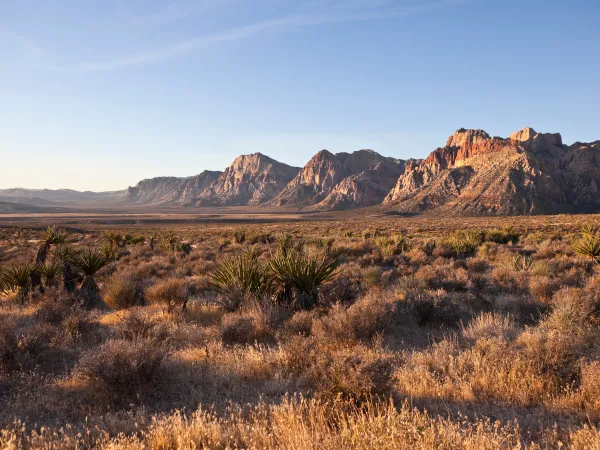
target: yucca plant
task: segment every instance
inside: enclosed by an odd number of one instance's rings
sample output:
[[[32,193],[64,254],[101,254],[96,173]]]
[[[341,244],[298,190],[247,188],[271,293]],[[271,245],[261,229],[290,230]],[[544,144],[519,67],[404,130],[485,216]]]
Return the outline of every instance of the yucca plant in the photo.
[[[511,240],[511,236],[507,232],[500,229],[493,229],[485,231],[485,239],[488,241],[499,244],[507,244]]]
[[[17,299],[20,304],[25,304],[31,288],[31,279],[30,279],[32,268],[28,265],[16,265],[3,269],[0,273],[0,289],[4,292],[8,292],[17,291]]]
[[[428,256],[432,256],[437,246],[437,242],[432,239],[430,239],[422,243],[421,248],[424,253]]]
[[[73,293],[75,289],[77,281],[79,280],[79,276],[75,272],[75,270],[71,260],[75,253],[72,248],[65,246],[58,246],[54,252],[54,258],[58,261],[61,266],[62,270],[63,285],[66,291]]]
[[[246,233],[243,231],[235,231],[233,234],[233,242],[237,244],[243,244],[246,240]]]
[[[36,268],[43,278],[45,286],[49,287],[52,286],[58,286],[59,278],[63,270],[62,265],[59,260],[53,259],[53,260],[43,265]]]
[[[453,251],[458,255],[466,256],[474,253],[481,243],[481,234],[475,231],[464,231],[462,232],[458,232],[451,235],[448,242]]]
[[[55,226],[51,226],[46,229],[45,236],[43,242],[38,249],[33,265],[30,271],[31,285],[32,288],[41,287],[42,274],[37,269],[45,264],[52,245],[58,245],[63,244],[66,240],[66,233],[63,228]]]
[[[586,235],[596,235],[600,231],[597,224],[590,222],[588,222],[581,225],[580,230],[581,234],[585,236]]]
[[[124,237],[120,234],[116,232],[108,231],[103,234],[103,238],[113,249],[121,246],[124,241]]]
[[[402,233],[398,234],[393,234],[392,239],[396,244],[397,251],[401,253],[408,251],[410,249],[411,245],[410,241],[407,236]]]
[[[99,288],[94,277],[96,273],[110,263],[111,259],[107,257],[98,250],[86,249],[86,250],[76,253],[70,257],[70,261],[76,269],[83,273],[80,289],[87,297],[91,301],[96,297],[99,291]]]
[[[386,236],[378,236],[373,239],[374,243],[378,248],[381,254],[382,258],[387,259],[393,257],[397,250],[396,242],[392,239]]]
[[[574,252],[578,255],[590,258],[590,259],[596,263],[600,263],[600,235],[596,234],[583,234],[579,239],[575,241],[572,245]]]
[[[175,252],[177,244],[179,243],[179,240],[174,233],[169,232],[164,234],[161,238],[161,243],[164,250],[165,251]]]
[[[241,255],[224,261],[213,271],[209,274],[210,282],[210,286],[221,296],[221,303],[224,308],[231,311],[238,309],[243,303],[252,299],[260,299],[272,293],[272,284],[265,268],[260,262],[257,257],[246,255]]]
[[[277,298],[280,303],[302,309],[309,309],[318,303],[319,288],[333,278],[338,264],[338,259],[327,255],[320,262],[315,258],[311,258],[299,252],[294,252],[287,255],[280,255],[272,259],[269,263],[269,267],[275,282],[279,287],[279,292]]]
[[[293,250],[294,246],[294,242],[292,236],[288,234],[283,234],[285,235],[280,235],[276,236],[275,241],[276,251],[278,255],[286,255]]]
[[[149,244],[150,250],[154,251],[156,242],[157,242],[158,238],[157,234],[155,233],[154,233],[149,236]]]
[[[534,260],[530,255],[522,254],[516,254],[504,259],[498,262],[498,266],[510,271],[523,272],[527,272],[533,266]]]
[[[107,258],[111,260],[116,260],[118,257],[117,249],[110,243],[106,242],[102,244],[100,248],[100,252]]]
[[[503,232],[508,236],[509,240],[513,245],[518,243],[522,235],[520,231],[515,229],[511,227],[505,227],[504,229],[503,227]]]

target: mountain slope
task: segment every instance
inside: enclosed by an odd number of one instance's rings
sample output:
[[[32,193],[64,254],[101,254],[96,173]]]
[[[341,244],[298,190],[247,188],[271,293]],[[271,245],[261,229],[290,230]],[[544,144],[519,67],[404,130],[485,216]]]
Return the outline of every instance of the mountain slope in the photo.
[[[278,194],[297,174],[300,169],[296,167],[288,166],[260,153],[239,156],[193,203],[197,205],[233,206],[246,205],[259,205],[268,201]]]
[[[389,209],[402,212],[417,212],[432,211],[445,214],[492,215],[545,214],[594,210],[600,209],[600,200],[596,194],[600,177],[600,146],[596,143],[564,146],[560,134],[541,134],[530,128],[525,128],[504,139],[490,136],[482,130],[459,130],[449,138],[445,147],[437,149],[425,160],[408,166],[384,201],[384,205]]]
[[[195,200],[206,192],[222,172],[214,171],[205,171],[195,176],[186,178],[168,177],[159,177],[140,181],[136,186],[128,188],[123,199],[125,202],[141,204],[152,204],[157,205],[168,204],[185,206],[192,204]]]
[[[395,181],[404,170],[405,161],[384,157],[371,150],[362,150],[351,153],[343,153],[333,154],[326,150],[322,150],[315,155],[300,171],[297,176],[267,205],[274,206],[310,207],[314,209],[346,209],[379,204],[393,186]]]

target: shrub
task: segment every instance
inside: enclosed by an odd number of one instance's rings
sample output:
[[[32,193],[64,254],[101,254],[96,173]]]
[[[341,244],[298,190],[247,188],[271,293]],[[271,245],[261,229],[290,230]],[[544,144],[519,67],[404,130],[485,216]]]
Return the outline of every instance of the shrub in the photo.
[[[123,309],[131,307],[139,303],[138,300],[137,286],[134,280],[120,274],[114,274],[106,284],[106,288],[104,301],[113,309]]]
[[[183,310],[186,307],[188,299],[188,285],[184,279],[171,278],[166,280],[161,281],[145,290],[145,297],[150,303],[161,304],[165,305],[167,312],[171,313],[177,305],[181,305]]]
[[[345,308],[339,304],[330,309],[328,313],[314,324],[314,334],[324,339],[331,337],[341,341],[354,342],[368,342],[378,335],[385,333],[393,321],[397,303],[392,297],[383,297],[378,293],[371,293],[362,297],[349,307]]]
[[[251,305],[247,305],[242,310],[224,315],[221,322],[220,332],[223,343],[232,345],[235,344],[250,344],[267,342],[273,340],[274,327],[277,320],[277,314],[273,307],[267,304],[259,304],[257,302]]]
[[[503,230],[497,229],[492,230],[485,231],[485,237],[486,241],[493,242],[499,244],[506,244],[511,241],[511,236]]]
[[[38,359],[48,348],[55,333],[55,328],[47,324],[31,324],[25,329],[21,329],[15,321],[10,319],[0,318],[0,373],[31,369],[35,368]]]
[[[168,330],[158,318],[146,312],[142,309],[135,308],[128,314],[121,318],[116,328],[120,336],[131,341],[144,340],[155,340],[159,342],[165,342],[168,338]]]
[[[168,349],[155,341],[141,339],[136,341],[124,340],[109,340],[98,349],[94,349],[83,355],[74,369],[74,377],[89,383],[91,388],[99,395],[106,394],[113,403],[126,404],[139,401],[151,394],[166,381],[165,362],[168,356]]]

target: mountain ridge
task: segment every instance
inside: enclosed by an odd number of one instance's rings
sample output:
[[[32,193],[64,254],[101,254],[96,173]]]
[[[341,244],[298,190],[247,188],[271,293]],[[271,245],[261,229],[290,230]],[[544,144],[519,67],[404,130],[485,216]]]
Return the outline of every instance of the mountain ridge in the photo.
[[[336,153],[325,150],[318,151],[303,167],[288,166],[260,152],[241,155],[222,171],[204,171],[191,177],[156,177],[143,180],[125,190],[102,192],[16,188],[0,190],[0,200],[11,203],[52,206],[73,204],[90,205],[100,203],[127,206],[195,207],[226,206],[282,207],[316,211],[336,211],[377,206],[385,211],[416,214],[433,213],[457,215],[505,215],[600,212],[600,141],[565,145],[559,133],[539,133],[529,126],[505,137],[493,137],[483,130],[460,128],[449,137],[444,146],[433,150],[426,158],[403,160],[385,156],[369,149]]]

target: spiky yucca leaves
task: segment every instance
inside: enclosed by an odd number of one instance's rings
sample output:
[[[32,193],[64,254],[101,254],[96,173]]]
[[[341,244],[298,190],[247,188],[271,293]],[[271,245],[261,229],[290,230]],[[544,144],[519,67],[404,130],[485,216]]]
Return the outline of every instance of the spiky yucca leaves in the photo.
[[[113,249],[121,246],[124,241],[124,237],[120,234],[116,232],[108,231],[103,234],[103,238]]]
[[[45,286],[49,287],[52,286],[58,286],[60,276],[63,270],[61,262],[57,259],[53,259],[53,260],[43,265],[36,268],[41,275],[44,281]]]
[[[55,226],[51,226],[47,228],[43,242],[38,249],[34,262],[33,261],[34,267],[30,270],[31,286],[33,288],[39,287],[42,291],[41,280],[42,282],[42,275],[38,269],[45,264],[52,245],[58,245],[64,243],[66,240],[66,233],[63,228]]]
[[[6,268],[0,267],[0,293],[4,293],[9,290],[9,286],[7,280]]]
[[[514,245],[518,243],[522,235],[522,232],[514,228],[510,227],[504,227],[503,230],[509,238],[510,242]]]
[[[386,236],[378,236],[373,239],[374,243],[378,248],[381,254],[382,258],[387,259],[393,257],[397,250],[396,242],[392,239]]]
[[[116,247],[115,247],[110,243],[106,242],[102,244],[100,248],[100,252],[107,258],[111,260],[116,260],[118,257],[118,253]]]
[[[277,256],[270,261],[269,267],[275,282],[279,287],[278,302],[302,309],[309,309],[318,303],[319,288],[334,277],[338,263],[338,259],[326,254],[320,261],[315,258],[311,258],[300,252],[295,252]]]
[[[95,277],[96,273],[110,263],[111,259],[107,257],[98,250],[87,249],[83,251],[76,253],[70,257],[70,261],[76,269],[83,273],[83,279],[80,285],[80,289],[87,297],[91,301],[97,296],[99,289]]]
[[[277,253],[281,255],[287,255],[293,249],[294,245],[292,236],[288,234],[284,234],[286,235],[281,235],[277,236],[275,241],[276,245]]]
[[[31,286],[31,282],[30,278],[32,269],[30,265],[16,265],[3,269],[0,273],[0,289],[3,292],[17,291],[17,299],[20,304],[24,304],[26,301],[30,291]]]
[[[233,242],[236,244],[243,244],[246,240],[246,232],[242,231],[235,231],[233,234]]]
[[[47,227],[45,241],[51,245],[58,245],[62,244],[66,242],[67,234],[64,228],[56,226]]]
[[[575,241],[572,245],[574,252],[578,255],[590,258],[596,263],[600,263],[600,235],[596,234],[583,234],[579,239]]]
[[[600,230],[597,224],[592,222],[588,222],[581,225],[580,229],[580,233],[585,236],[586,235],[597,235]]]
[[[465,256],[473,254],[478,247],[481,243],[482,237],[481,233],[474,231],[463,231],[461,232],[457,232],[450,236],[448,241],[453,251],[458,255]]]
[[[525,254],[515,254],[498,262],[498,266],[510,271],[522,272],[526,272],[530,270],[535,262],[533,258],[529,255]]]
[[[75,272],[74,266],[71,262],[71,258],[75,253],[72,248],[65,246],[58,246],[54,252],[54,257],[60,264],[62,268],[63,287],[69,292],[75,292],[76,284],[80,277]]]
[[[224,261],[213,271],[209,274],[211,287],[219,294],[221,298],[220,302],[224,308],[230,311],[235,311],[244,303],[251,300],[261,299],[272,294],[272,284],[268,276],[266,268],[260,262],[257,257],[245,254]]]

